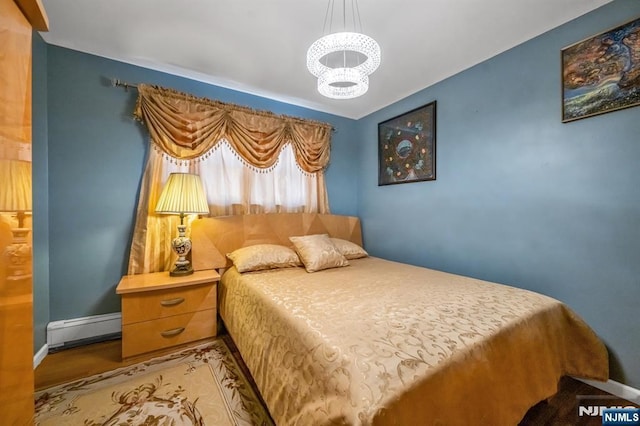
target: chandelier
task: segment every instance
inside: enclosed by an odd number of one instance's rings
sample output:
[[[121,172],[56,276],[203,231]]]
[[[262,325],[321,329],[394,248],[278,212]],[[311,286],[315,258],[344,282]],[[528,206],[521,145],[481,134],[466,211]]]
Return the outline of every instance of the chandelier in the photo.
[[[307,51],[307,68],[318,79],[317,86],[318,91],[324,96],[335,99],[351,99],[362,95],[367,92],[369,85],[369,80],[368,76],[378,68],[381,58],[379,45],[374,39],[361,33],[362,27],[357,0],[351,0],[352,31],[347,31],[347,19],[346,0],[342,1],[342,32],[331,33],[335,9],[334,0],[328,0],[324,24],[323,33],[330,33],[315,41]]]

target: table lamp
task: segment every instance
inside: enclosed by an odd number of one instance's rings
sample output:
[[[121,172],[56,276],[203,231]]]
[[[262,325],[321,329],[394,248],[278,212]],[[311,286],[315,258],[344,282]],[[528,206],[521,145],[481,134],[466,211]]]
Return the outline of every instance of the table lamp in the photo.
[[[5,248],[3,255],[8,259],[9,279],[18,279],[29,276],[31,272],[31,246],[28,236],[31,229],[25,226],[24,217],[32,212],[32,166],[31,162],[19,160],[10,160],[2,159],[0,163],[0,181],[2,185],[0,193],[0,212],[9,213],[17,218],[18,226],[11,228],[13,239],[12,243]]]
[[[172,242],[173,251],[177,254],[178,258],[175,264],[175,268],[170,272],[170,276],[182,276],[192,274],[193,270],[190,262],[186,258],[191,249],[191,239],[185,236],[186,226],[184,223],[184,218],[185,214],[209,214],[209,209],[207,201],[200,178],[197,174],[181,173],[171,173],[163,189],[155,209],[156,213],[167,214],[180,214],[180,225],[178,225],[178,236]]]

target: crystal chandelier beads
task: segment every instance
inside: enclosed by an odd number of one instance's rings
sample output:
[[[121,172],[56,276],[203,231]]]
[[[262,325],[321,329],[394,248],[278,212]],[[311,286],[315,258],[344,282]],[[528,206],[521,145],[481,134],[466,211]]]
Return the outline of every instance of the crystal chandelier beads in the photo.
[[[309,70],[314,76],[318,77],[330,68],[321,63],[321,59],[330,54],[340,52],[355,52],[363,55],[367,58],[364,62],[354,67],[369,76],[372,73],[379,67],[381,57],[379,44],[370,37],[363,34],[351,32],[341,32],[339,33],[330,34],[319,39],[310,46],[307,53],[307,66]]]
[[[367,92],[369,85],[369,80],[366,74],[356,68],[336,68],[332,69],[328,69],[318,76],[318,91],[324,96],[335,99],[345,99],[354,98],[362,95]]]
[[[346,31],[346,0],[343,0],[342,4],[344,31],[326,35],[315,41],[309,48],[307,52],[307,67],[312,74],[318,78],[317,87],[319,92],[324,96],[335,99],[348,99],[360,96],[367,92],[369,85],[369,75],[379,67],[381,60],[381,53],[380,46],[373,38],[356,31],[356,15],[358,23],[360,19],[356,0],[352,0],[351,6],[354,31]],[[333,5],[334,0],[329,0],[325,22],[325,27],[334,10]]]

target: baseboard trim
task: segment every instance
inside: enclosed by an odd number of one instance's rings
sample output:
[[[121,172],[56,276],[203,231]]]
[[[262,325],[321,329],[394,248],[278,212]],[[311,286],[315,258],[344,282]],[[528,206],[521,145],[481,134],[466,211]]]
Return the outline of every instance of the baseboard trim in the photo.
[[[640,390],[613,380],[609,380],[605,382],[576,378],[577,379],[589,385],[636,404],[640,404]]]
[[[48,353],[48,344],[45,343],[37,352],[34,356],[33,362],[33,366],[34,370],[37,368],[47,355]]]
[[[111,314],[106,314],[52,322],[47,325],[47,344],[49,349],[58,347],[82,340],[99,338],[105,336],[117,334],[121,332],[121,313],[113,313]]]

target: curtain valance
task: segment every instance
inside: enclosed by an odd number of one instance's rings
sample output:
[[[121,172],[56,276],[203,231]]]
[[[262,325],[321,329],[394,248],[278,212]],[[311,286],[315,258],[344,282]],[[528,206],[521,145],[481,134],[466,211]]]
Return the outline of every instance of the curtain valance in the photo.
[[[175,158],[192,159],[202,156],[223,139],[227,140],[234,150],[250,165],[260,168],[268,168],[274,165],[284,144],[291,142],[299,166],[305,172],[314,173],[324,170],[329,161],[330,153],[331,126],[325,123],[280,115],[189,95],[165,88],[143,84],[138,84],[139,93],[134,116],[146,124],[153,142],[165,153]]]

